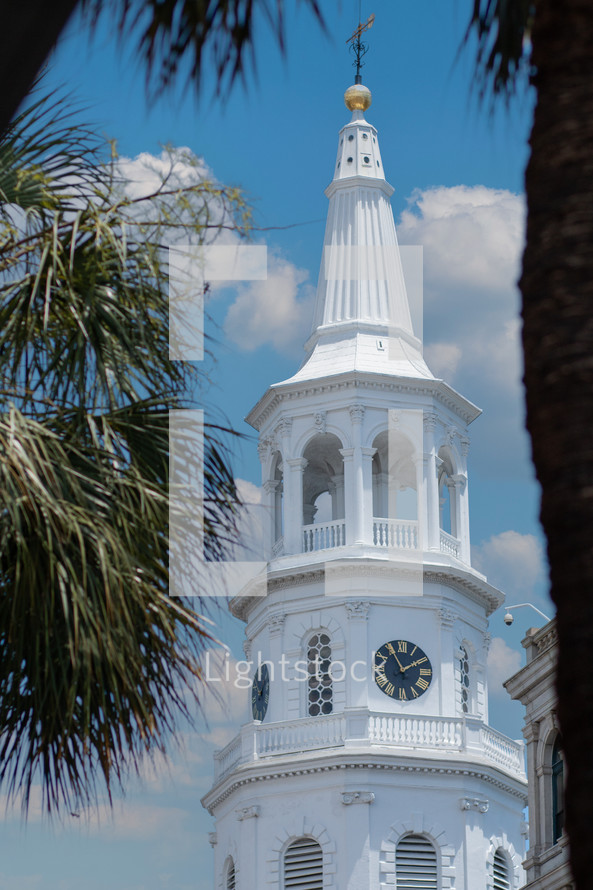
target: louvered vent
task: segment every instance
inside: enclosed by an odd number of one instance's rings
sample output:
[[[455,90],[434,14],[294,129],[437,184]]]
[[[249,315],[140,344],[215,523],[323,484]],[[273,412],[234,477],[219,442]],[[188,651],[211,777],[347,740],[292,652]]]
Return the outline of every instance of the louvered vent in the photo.
[[[499,849],[495,852],[493,864],[493,886],[494,890],[510,890],[511,886],[509,876],[509,866],[505,855],[503,851]]]
[[[228,868],[227,873],[226,886],[226,890],[236,890],[236,884],[235,867],[233,862],[231,861]]]
[[[417,835],[410,835],[405,837],[398,843],[396,851],[396,890],[437,890],[437,862],[436,851],[432,845],[425,837]]]
[[[323,890],[323,862],[321,846],[311,838],[301,838],[290,845],[285,852],[284,861],[284,890]]]

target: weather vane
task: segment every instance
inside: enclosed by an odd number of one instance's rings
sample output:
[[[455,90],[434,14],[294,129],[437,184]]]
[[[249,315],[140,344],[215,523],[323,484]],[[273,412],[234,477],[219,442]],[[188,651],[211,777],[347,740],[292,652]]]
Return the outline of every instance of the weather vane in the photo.
[[[355,57],[353,65],[356,69],[355,83],[358,84],[362,83],[361,70],[364,64],[362,58],[366,53],[368,49],[367,44],[363,43],[361,39],[363,34],[371,28],[375,19],[375,15],[371,14],[365,23],[359,23],[357,27],[349,39],[346,41]]]

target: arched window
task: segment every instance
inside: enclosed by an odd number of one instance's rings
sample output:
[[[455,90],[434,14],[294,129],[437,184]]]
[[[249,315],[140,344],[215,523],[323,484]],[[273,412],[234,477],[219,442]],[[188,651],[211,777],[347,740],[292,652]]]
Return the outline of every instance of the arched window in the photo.
[[[563,833],[564,825],[564,762],[561,739],[558,736],[555,741],[552,753],[552,798],[553,816],[552,827],[553,833],[552,840],[555,845]]]
[[[415,450],[411,441],[399,431],[383,431],[376,436],[372,447],[376,449],[372,462],[373,484],[373,517],[415,521],[418,517],[416,468],[414,461]]]
[[[303,474],[303,525],[307,526],[314,523],[318,509],[322,507],[324,515],[330,514],[326,521],[343,519],[345,514],[344,487],[344,471],[343,458],[341,453],[342,443],[335,435],[327,433],[314,436],[308,443],[303,453],[306,464]],[[328,498],[318,500],[320,495],[328,493]]]
[[[511,886],[509,862],[505,852],[500,848],[495,851],[493,862],[493,890],[510,890]]]
[[[330,638],[326,632],[320,632],[313,635],[309,641],[307,650],[308,672],[308,685],[307,689],[308,703],[308,715],[315,716],[330,714],[333,709],[333,696],[331,674],[331,651]]]
[[[432,843],[424,836],[412,834],[403,837],[399,842],[396,849],[396,890],[437,890],[437,855]]]
[[[470,664],[469,657],[466,647],[460,647],[460,693],[461,709],[462,713],[469,713],[470,709]]]
[[[232,857],[228,863],[226,871],[225,884],[225,890],[236,890],[236,879],[235,866]]]
[[[323,890],[323,854],[320,846],[312,837],[302,837],[290,844],[284,855],[284,879],[283,890]]]

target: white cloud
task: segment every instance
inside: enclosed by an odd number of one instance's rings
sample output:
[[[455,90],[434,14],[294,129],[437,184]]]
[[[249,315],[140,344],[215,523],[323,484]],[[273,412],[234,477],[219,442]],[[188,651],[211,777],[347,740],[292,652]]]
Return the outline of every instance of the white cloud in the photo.
[[[487,665],[489,694],[495,696],[508,696],[502,684],[520,669],[522,658],[520,653],[512,648],[500,637],[493,637],[489,651]]]
[[[520,256],[523,241],[525,206],[523,197],[504,190],[495,190],[482,186],[470,187],[462,185],[448,188],[440,187],[414,192],[409,200],[409,208],[402,214],[398,231],[403,243],[418,243],[424,246],[426,278],[447,288],[492,292],[506,290],[514,286],[518,276]]]
[[[528,600],[533,594],[537,583],[542,579],[545,567],[543,550],[539,541],[533,534],[522,534],[516,531],[508,530],[493,537],[472,549],[472,561],[478,570],[487,575],[489,581],[509,594]]]
[[[234,550],[233,555],[235,560],[256,561],[254,560],[266,561],[264,554],[264,535],[266,506],[262,502],[263,489],[248,481],[238,478],[236,481],[237,489],[243,505],[238,518],[238,532],[237,537],[238,543]]]
[[[314,289],[308,282],[308,272],[268,252],[268,278],[264,281],[256,281],[238,288],[237,297],[228,310],[224,324],[225,333],[234,344],[244,351],[252,351],[264,345],[272,345],[275,349],[295,351],[301,349],[309,331],[313,312]]]
[[[461,356],[461,350],[458,345],[451,343],[442,343],[437,343],[427,344],[424,350],[424,357],[432,372],[438,377],[449,378],[453,377],[458,366]]]
[[[439,187],[413,193],[397,227],[401,243],[423,244],[424,250],[424,334],[426,359],[433,372],[444,377],[484,410],[488,424],[476,423],[476,437],[480,447],[481,467],[489,476],[503,469],[507,476],[525,472],[528,459],[527,437],[523,427],[522,364],[519,334],[519,294],[516,286],[524,235],[525,204],[523,196],[482,186],[458,186],[450,188]]]
[[[180,147],[170,150],[162,150],[159,156],[144,152],[133,158],[119,157],[116,163],[117,175],[125,182],[126,193],[133,198],[146,197],[159,189],[162,183],[166,178],[169,189],[189,187],[201,181],[214,181],[213,172],[202,157],[197,157],[188,147]]]

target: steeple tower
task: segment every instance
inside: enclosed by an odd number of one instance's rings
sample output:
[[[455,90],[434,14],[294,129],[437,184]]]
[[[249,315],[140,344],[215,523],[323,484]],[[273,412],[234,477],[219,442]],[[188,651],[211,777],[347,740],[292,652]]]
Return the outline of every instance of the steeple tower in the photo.
[[[340,131],[334,177],[325,192],[330,201],[317,292],[312,334],[305,347],[309,354],[296,377],[302,379],[329,373],[328,352],[335,352],[336,343],[340,344],[341,368],[374,370],[428,378],[433,377],[423,359],[421,342],[414,334],[390,198],[394,190],[385,178],[376,128],[367,122],[364,115],[372,100],[370,89],[357,83],[346,91],[344,100],[353,117]],[[384,345],[377,350],[378,340]]]
[[[480,410],[428,370],[413,325],[377,133],[364,116],[370,105],[370,90],[356,82],[345,94],[352,119],[341,129],[333,179],[328,188],[329,208],[313,328],[302,367],[289,379],[270,387],[247,417],[258,433],[264,496],[268,516],[266,585],[248,584],[231,603],[231,611],[245,622],[245,650],[254,681],[249,691],[253,718],[215,758],[215,783],[202,801],[215,818],[216,890],[412,890],[472,890],[495,887],[517,890],[522,882],[522,812],[526,802],[522,747],[488,726],[487,656],[489,640],[488,617],[505,599],[471,564],[467,463],[470,425]]]

